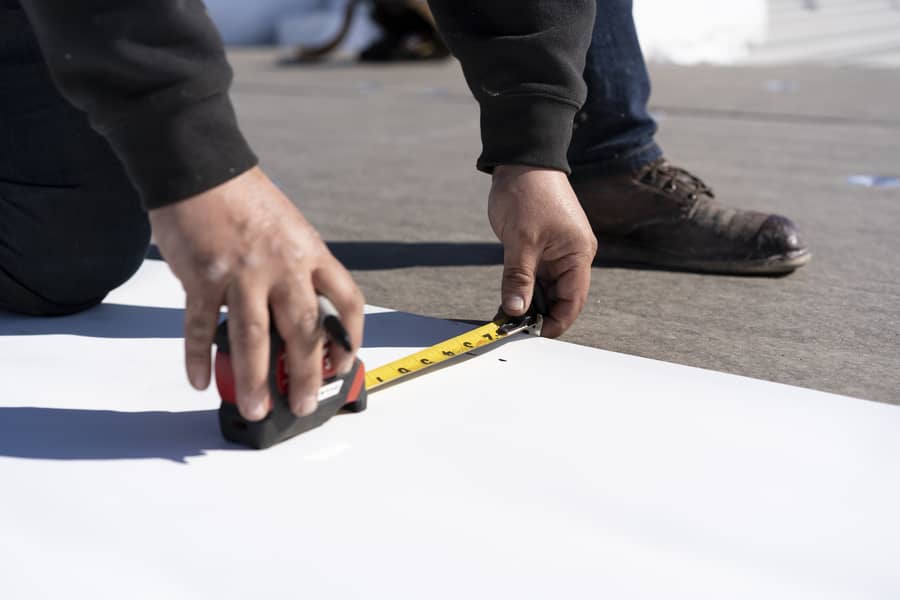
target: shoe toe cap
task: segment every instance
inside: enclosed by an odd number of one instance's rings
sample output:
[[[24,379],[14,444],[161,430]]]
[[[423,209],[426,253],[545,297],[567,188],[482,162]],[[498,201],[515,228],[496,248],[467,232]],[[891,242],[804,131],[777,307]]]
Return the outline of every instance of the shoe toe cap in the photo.
[[[805,252],[807,248],[800,236],[798,227],[788,218],[778,215],[771,215],[763,223],[756,236],[756,248],[761,256],[792,255]]]

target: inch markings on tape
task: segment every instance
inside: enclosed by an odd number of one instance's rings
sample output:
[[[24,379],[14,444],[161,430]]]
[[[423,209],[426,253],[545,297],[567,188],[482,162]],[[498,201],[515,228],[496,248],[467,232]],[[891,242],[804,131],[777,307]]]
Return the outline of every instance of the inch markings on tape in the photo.
[[[367,390],[370,391],[378,387],[467,353],[473,350],[496,342],[509,336],[512,332],[503,332],[501,323],[491,322],[485,325],[460,335],[367,372],[365,380]]]

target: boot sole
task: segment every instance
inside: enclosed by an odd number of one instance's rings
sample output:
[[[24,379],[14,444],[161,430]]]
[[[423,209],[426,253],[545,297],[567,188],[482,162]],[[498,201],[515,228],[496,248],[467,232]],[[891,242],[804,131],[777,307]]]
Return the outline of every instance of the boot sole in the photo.
[[[660,269],[702,273],[737,275],[782,275],[787,274],[809,263],[812,257],[811,251],[805,249],[785,254],[750,260],[712,260],[694,259],[631,245],[618,240],[597,236],[599,248],[596,258],[601,264],[611,262],[629,264]]]

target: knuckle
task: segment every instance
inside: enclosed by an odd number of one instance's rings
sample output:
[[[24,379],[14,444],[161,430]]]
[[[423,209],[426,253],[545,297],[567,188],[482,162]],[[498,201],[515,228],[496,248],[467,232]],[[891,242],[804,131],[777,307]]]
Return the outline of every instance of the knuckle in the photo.
[[[297,327],[301,335],[305,336],[309,336],[315,333],[319,325],[319,317],[318,310],[314,309],[302,309],[297,316]]]
[[[185,351],[185,355],[186,361],[193,364],[207,361],[209,358],[209,348],[204,349],[199,347],[188,347]]]
[[[294,369],[294,371],[291,375],[292,379],[292,386],[300,392],[307,392],[311,390],[317,389],[321,381],[318,377],[319,374],[315,368],[310,367],[306,369]]]
[[[593,256],[585,252],[577,252],[566,255],[559,260],[561,270],[579,272],[588,269],[593,258]]]
[[[503,279],[507,284],[514,285],[528,285],[532,283],[534,279],[534,274],[526,268],[512,266],[514,267],[507,267],[504,271]]]
[[[296,388],[301,396],[307,396],[316,394],[322,382],[320,374],[321,373],[311,370],[310,371],[300,374],[298,380],[294,382]]]
[[[350,298],[350,308],[353,312],[358,313],[363,311],[365,304],[365,298],[363,293],[358,287],[354,286],[354,291]]]
[[[195,260],[195,267],[205,285],[218,285],[226,281],[229,275],[234,269],[233,261],[226,257],[215,253],[207,253],[196,256]]]
[[[519,246],[523,248],[536,248],[542,245],[541,243],[542,237],[542,231],[535,229],[514,229],[511,233],[512,233]]]
[[[321,385],[321,372],[318,366],[311,361],[304,361],[304,365],[297,365],[292,369],[291,378],[291,389],[298,395],[302,397],[316,393]]]
[[[184,326],[185,339],[195,343],[205,340],[210,337],[210,332],[214,327],[212,319],[205,315],[193,315],[186,318]]]
[[[184,337],[185,341],[192,346],[200,344],[207,344],[212,337],[212,333],[215,328],[215,321],[203,316],[197,316],[185,320],[184,325]]]
[[[263,343],[268,333],[262,322],[255,319],[243,319],[236,321],[230,321],[229,324],[233,329],[233,335],[244,344],[249,345],[257,345]]]
[[[596,237],[590,229],[582,230],[573,235],[569,238],[570,242],[569,247],[581,252],[587,253],[592,251],[596,251],[598,243]]]

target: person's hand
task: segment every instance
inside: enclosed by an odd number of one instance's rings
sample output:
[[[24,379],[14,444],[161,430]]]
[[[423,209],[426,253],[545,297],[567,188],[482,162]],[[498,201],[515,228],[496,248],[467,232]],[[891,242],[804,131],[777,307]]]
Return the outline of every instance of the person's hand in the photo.
[[[288,371],[290,375],[290,407],[295,414],[304,415],[314,412],[321,380],[323,333],[320,329],[316,291],[333,301],[350,336],[354,351],[349,353],[332,343],[331,353],[339,372],[348,372],[363,335],[363,296],[346,270],[331,254],[313,227],[258,167],[221,185],[175,204],[150,211],[150,219],[159,249],[186,291],[185,355],[188,377],[194,388],[205,389],[210,383],[210,351],[222,304],[229,306],[229,336],[238,407],[243,417],[255,421],[264,418],[272,405],[268,385],[270,314],[286,344]]]
[[[489,201],[489,217],[492,228],[504,247],[504,267],[501,292],[503,311],[512,316],[522,315],[530,305],[536,278],[544,284],[551,306],[550,315],[545,318],[542,335],[556,338],[572,325],[585,304],[590,283],[591,265],[597,251],[597,241],[565,174],[560,171],[513,165],[495,167]]]

